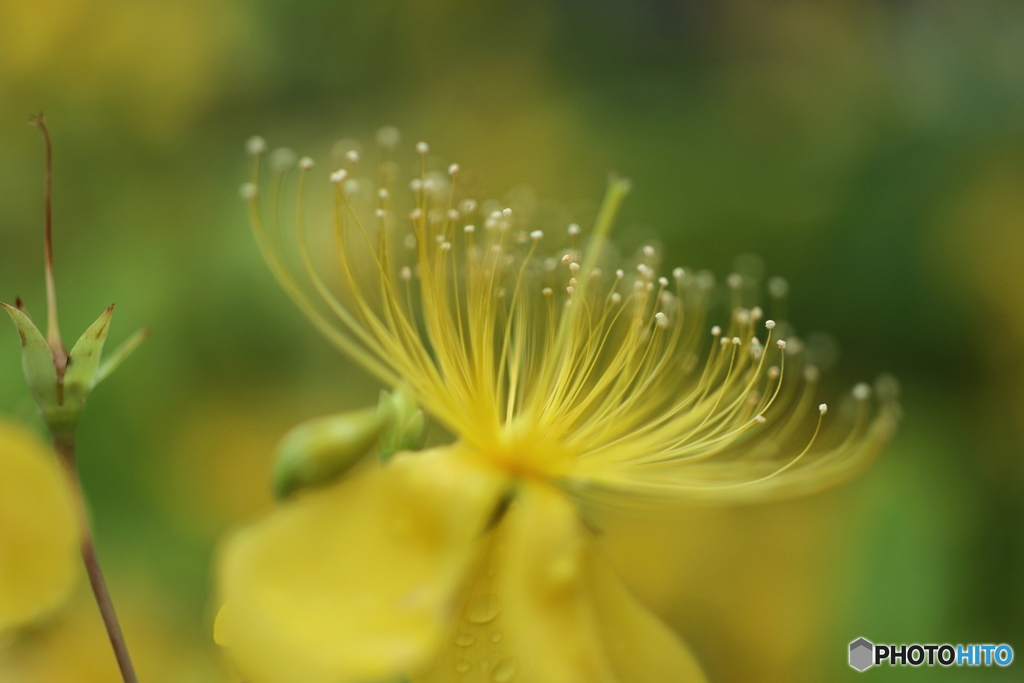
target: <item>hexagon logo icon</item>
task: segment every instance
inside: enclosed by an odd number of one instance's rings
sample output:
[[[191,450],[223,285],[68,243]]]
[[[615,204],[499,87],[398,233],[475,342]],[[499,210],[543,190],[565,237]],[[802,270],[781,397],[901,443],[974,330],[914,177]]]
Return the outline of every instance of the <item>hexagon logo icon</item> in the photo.
[[[862,637],[850,643],[849,648],[849,665],[853,668],[862,672],[873,665],[873,644],[869,641]]]

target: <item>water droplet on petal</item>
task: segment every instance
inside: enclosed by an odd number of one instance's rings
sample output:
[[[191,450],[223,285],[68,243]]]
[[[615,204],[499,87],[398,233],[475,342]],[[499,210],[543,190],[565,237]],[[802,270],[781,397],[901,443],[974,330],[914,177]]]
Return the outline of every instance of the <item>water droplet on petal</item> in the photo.
[[[471,623],[478,624],[485,624],[491,622],[500,614],[501,609],[499,601],[497,597],[493,595],[489,595],[476,599],[469,604],[466,609],[466,617]]]
[[[471,670],[472,666],[470,662],[464,660],[455,664],[454,670],[458,673],[463,674],[467,673]]]
[[[509,658],[498,663],[492,673],[492,680],[496,683],[508,683],[514,679],[518,672],[518,661],[514,658]]]
[[[475,639],[472,635],[466,634],[458,634],[454,640],[455,645],[462,647],[468,647],[474,644]]]
[[[492,643],[497,643],[501,641],[503,637],[503,633],[499,630],[497,630],[491,633],[490,639]]]

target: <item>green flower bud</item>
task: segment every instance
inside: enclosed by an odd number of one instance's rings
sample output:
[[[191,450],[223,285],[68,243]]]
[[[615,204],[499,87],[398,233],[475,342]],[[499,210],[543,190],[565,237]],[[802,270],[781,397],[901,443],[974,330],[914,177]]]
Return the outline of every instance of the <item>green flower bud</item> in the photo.
[[[278,446],[273,477],[274,494],[280,499],[287,498],[298,489],[327,484],[349,470],[374,448],[388,423],[387,418],[374,408],[366,409],[313,419],[299,425],[288,432]]]

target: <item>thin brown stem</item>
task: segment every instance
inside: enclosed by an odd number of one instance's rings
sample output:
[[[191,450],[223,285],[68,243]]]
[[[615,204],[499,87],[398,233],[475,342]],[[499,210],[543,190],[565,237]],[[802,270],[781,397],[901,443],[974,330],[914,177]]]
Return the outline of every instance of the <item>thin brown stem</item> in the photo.
[[[71,480],[78,500],[81,523],[81,552],[83,560],[96,601],[109,637],[124,683],[138,683],[138,681],[120,625],[95,550],[85,508],[83,492],[79,478],[75,453],[75,444],[73,435],[66,437],[54,437],[53,444],[58,458]]]
[[[45,153],[44,212],[44,255],[48,318],[47,341],[51,348],[60,371],[66,363],[67,353],[61,338],[58,320],[54,276],[53,275],[52,224],[52,201],[51,197],[52,175],[52,145],[43,114],[31,117],[30,122],[39,129],[44,141]]]

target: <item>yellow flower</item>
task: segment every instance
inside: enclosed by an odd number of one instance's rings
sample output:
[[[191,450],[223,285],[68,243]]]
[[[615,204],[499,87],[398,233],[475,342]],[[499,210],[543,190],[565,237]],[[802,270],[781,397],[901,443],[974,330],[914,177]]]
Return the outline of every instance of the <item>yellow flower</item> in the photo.
[[[258,183],[264,142],[256,137],[249,146],[257,160],[255,182],[243,186],[257,239],[276,277],[316,326],[339,348],[388,385],[406,384],[421,406],[457,438],[453,444],[361,465],[335,484],[306,492],[229,541],[218,573],[223,602],[215,632],[247,679],[255,683],[370,681],[403,674],[416,683],[506,681],[533,683],[675,683],[704,680],[699,666],[680,640],[626,592],[603,558],[589,511],[599,507],[632,509],[694,498],[737,500],[811,491],[845,478],[878,451],[895,427],[897,406],[888,398],[873,412],[867,385],[858,385],[845,408],[825,422],[826,405],[815,406],[817,370],[802,362],[798,341],[773,338],[782,327],[745,302],[752,293],[739,275],[729,277],[733,305],[726,329],[715,326],[705,352],[713,279],[680,268],[659,277],[657,250],[645,246],[629,273],[605,266],[607,235],[629,184],[614,179],[587,244],[574,224],[559,249],[524,216],[463,197],[457,164],[444,173],[427,170],[427,146],[419,143],[420,171],[407,207],[396,197],[391,160],[378,169],[378,185],[354,176],[358,154],[330,176],[334,186],[333,245],[306,231],[303,204],[312,159],[300,159],[295,242],[286,248],[278,221],[290,152],[271,154],[277,177],[265,208]],[[291,260],[301,263],[306,286],[295,277]],[[327,283],[337,280],[344,286],[336,294]]]
[[[42,618],[66,600],[78,575],[77,543],[79,530],[74,501],[68,482],[52,455],[34,435],[10,423],[0,421],[0,633]]]

